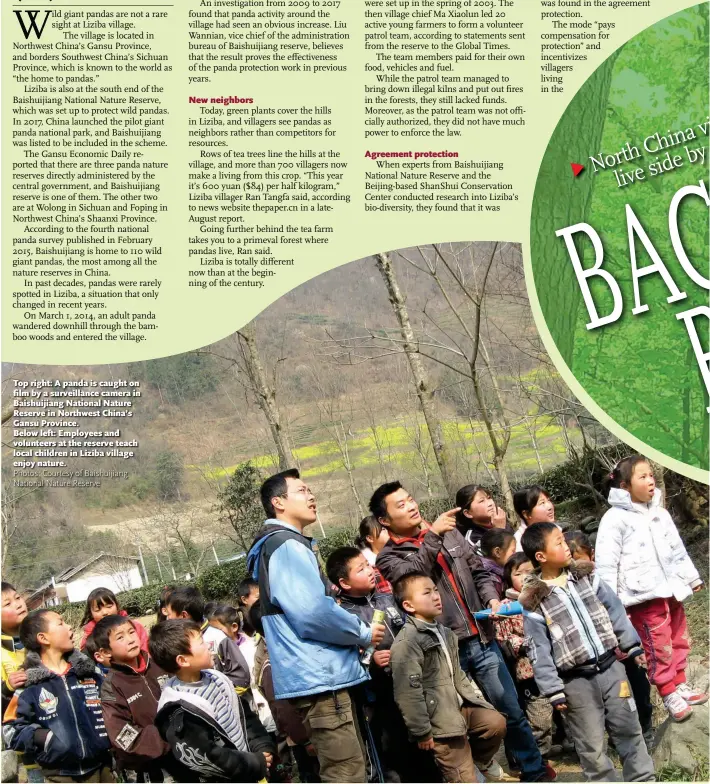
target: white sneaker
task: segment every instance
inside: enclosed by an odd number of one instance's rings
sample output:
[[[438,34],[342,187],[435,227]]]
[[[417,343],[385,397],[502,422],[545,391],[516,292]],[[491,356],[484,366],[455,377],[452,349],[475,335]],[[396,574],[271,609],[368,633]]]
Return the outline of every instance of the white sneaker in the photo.
[[[675,691],[663,698],[663,703],[671,718],[677,722],[681,722],[689,718],[692,714],[692,708],[678,692]]]
[[[709,699],[708,694],[692,687],[688,683],[684,683],[677,686],[676,691],[685,701],[689,706],[705,704]]]
[[[479,763],[476,763],[481,772],[487,781],[500,782],[508,782],[519,781],[516,777],[511,776],[504,771],[498,762],[494,758],[486,769],[482,768]]]

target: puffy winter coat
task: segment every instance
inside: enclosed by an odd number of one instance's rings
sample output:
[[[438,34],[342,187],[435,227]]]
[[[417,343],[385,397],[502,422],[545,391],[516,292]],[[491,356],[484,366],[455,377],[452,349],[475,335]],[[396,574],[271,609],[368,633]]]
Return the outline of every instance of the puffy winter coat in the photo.
[[[702,581],[687,552],[670,514],[661,505],[661,492],[657,489],[650,504],[633,503],[629,491],[613,488],[608,498],[612,508],[606,512],[601,521],[595,545],[596,572],[612,589],[627,607],[658,598],[671,598],[682,601],[690,596],[694,587],[700,585]]]
[[[525,579],[519,600],[524,610],[524,630],[529,639],[528,652],[540,692],[554,704],[564,702],[564,682],[566,678],[581,675],[588,677],[606,669],[616,660],[614,650],[617,646],[631,658],[641,654],[640,640],[619,599],[599,577],[592,562],[573,561],[567,569],[567,586],[564,588],[544,582],[536,571]]]
[[[33,753],[39,766],[58,775],[76,778],[90,773],[108,763],[110,742],[104,725],[99,696],[101,676],[94,663],[86,655],[74,650],[68,658],[69,669],[61,676],[45,667],[37,653],[28,652],[25,662],[27,680],[24,688],[16,693],[6,714],[3,729],[4,742],[13,750]]]

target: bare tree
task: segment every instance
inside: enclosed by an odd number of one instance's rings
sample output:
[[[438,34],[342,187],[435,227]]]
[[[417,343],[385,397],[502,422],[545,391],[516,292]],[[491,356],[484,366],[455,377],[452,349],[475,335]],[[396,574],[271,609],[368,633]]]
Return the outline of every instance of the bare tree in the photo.
[[[100,559],[92,567],[92,571],[112,578],[119,592],[127,591],[135,587],[132,583],[130,572],[138,563],[131,558],[111,553],[103,553]]]
[[[285,470],[294,465],[294,459],[288,439],[286,430],[282,426],[280,413],[276,403],[276,393],[275,386],[268,383],[257,345],[254,321],[243,327],[238,333],[241,342],[243,366],[259,405],[267,420],[277,452],[280,470]]]
[[[354,477],[354,464],[351,454],[351,445],[355,438],[353,430],[355,426],[355,403],[352,396],[346,390],[347,380],[344,384],[342,374],[332,377],[320,372],[312,371],[312,384],[319,392],[319,397],[316,403],[318,410],[320,423],[337,447],[341,464],[347,475],[350,489],[360,517],[364,517],[364,510]]]
[[[457,489],[455,480],[452,473],[447,446],[444,440],[441,422],[436,410],[434,391],[429,381],[419,354],[419,346],[412,327],[404,298],[398,284],[389,254],[384,253],[376,255],[376,262],[386,284],[390,301],[398,321],[402,338],[402,347],[408,358],[418,398],[427,426],[435,459],[439,467],[443,482],[449,495],[454,495]]]

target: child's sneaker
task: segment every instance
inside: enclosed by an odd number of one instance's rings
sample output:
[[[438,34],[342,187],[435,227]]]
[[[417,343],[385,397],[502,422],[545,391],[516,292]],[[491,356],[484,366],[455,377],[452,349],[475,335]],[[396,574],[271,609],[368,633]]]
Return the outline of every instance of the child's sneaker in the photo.
[[[708,694],[692,687],[688,683],[684,683],[677,686],[676,691],[685,701],[690,706],[705,704],[709,699]]]
[[[678,692],[675,691],[663,698],[663,703],[671,718],[677,722],[681,722],[689,718],[692,714],[692,708]]]
[[[506,773],[498,762],[494,758],[487,768],[483,768],[480,763],[476,763],[477,767],[485,778],[484,781],[495,782],[512,782],[518,779]]]

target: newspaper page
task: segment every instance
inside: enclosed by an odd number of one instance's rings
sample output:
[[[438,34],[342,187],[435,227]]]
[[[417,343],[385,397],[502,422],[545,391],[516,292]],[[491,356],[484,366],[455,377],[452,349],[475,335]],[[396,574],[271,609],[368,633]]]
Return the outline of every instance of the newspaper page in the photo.
[[[140,651],[165,665],[161,622],[191,618],[236,644],[247,678],[235,687],[279,745],[257,755],[257,767],[242,780],[349,780],[450,781],[453,748],[438,739],[436,711],[423,718],[402,690],[404,637],[391,619],[419,618],[393,561],[408,547],[442,596],[440,622],[459,638],[459,666],[509,723],[504,753],[472,755],[478,773],[536,780],[602,778],[623,766],[625,777],[707,776],[708,510],[710,379],[708,218],[709,4],[675,0],[179,0],[153,3],[8,0],[2,10],[2,499],[4,779],[146,773],[134,754],[144,729],[134,714],[118,732],[102,681],[123,666],[99,626],[105,614],[140,620]],[[604,724],[558,673],[549,688],[532,652],[523,678],[520,655],[500,635],[500,601],[510,602],[514,556],[547,579],[557,578],[540,546],[538,523],[555,523],[570,558],[589,556],[607,587],[617,647],[598,628],[587,658],[597,662],[616,647],[624,687],[615,686],[639,749],[609,731],[618,756],[603,753]],[[43,733],[25,733],[25,720],[60,736],[65,718],[50,686],[35,687],[28,653],[56,665],[46,627],[58,615],[101,674],[84,707],[97,720],[97,749],[53,750]],[[148,723],[163,736],[150,764],[169,771],[168,759],[236,781],[241,774],[196,747],[182,760],[157,715],[159,688]],[[506,680],[492,685],[470,646],[507,658]],[[384,675],[390,691],[363,707],[354,687]],[[278,529],[297,539],[263,560],[262,537]],[[383,642],[371,612],[382,592],[392,601]],[[334,710],[342,724],[317,717],[325,695],[342,694]],[[274,687],[265,697],[259,667],[268,648]],[[540,698],[549,708],[539,733],[530,705]],[[303,736],[296,737],[278,707],[293,707]],[[225,671],[224,652],[205,631],[216,669]],[[409,673],[411,690],[427,696],[427,675]],[[554,673],[564,672],[554,635],[548,657]],[[305,561],[281,559],[290,547],[306,549]],[[361,582],[354,577],[352,548],[362,553]],[[357,723],[365,755],[346,732]]]

